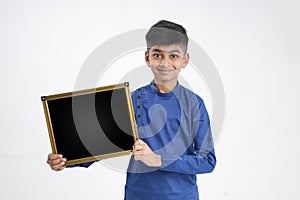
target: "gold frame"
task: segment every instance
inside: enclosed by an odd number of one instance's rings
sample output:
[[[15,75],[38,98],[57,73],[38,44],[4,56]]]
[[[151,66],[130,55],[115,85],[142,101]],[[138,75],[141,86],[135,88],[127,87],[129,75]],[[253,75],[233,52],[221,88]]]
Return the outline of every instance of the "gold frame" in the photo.
[[[46,121],[49,135],[52,151],[52,153],[57,154],[57,149],[53,130],[51,120],[51,118],[48,106],[48,101],[76,96],[95,93],[100,92],[124,88],[125,90],[128,108],[134,140],[133,142],[137,140],[138,138],[137,130],[136,125],[130,92],[129,87],[129,82],[124,82],[126,83],[111,85],[83,90],[64,93],[45,96],[42,96],[41,98]],[[125,150],[123,151],[117,152],[89,157],[71,160],[67,160],[65,166],[82,163],[94,161],[102,159],[109,158],[126,155],[130,154],[131,150]]]

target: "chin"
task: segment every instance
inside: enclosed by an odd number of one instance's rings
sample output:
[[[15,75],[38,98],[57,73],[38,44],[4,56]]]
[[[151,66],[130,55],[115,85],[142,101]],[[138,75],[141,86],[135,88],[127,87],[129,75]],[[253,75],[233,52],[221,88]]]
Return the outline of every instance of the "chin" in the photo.
[[[160,79],[155,79],[161,82],[169,82],[175,80],[172,78],[158,78]]]

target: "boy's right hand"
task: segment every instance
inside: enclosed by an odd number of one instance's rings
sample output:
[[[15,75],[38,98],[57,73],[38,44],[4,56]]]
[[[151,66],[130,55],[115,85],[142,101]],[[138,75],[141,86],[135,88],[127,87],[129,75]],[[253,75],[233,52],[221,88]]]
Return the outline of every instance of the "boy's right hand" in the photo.
[[[52,170],[56,171],[60,171],[64,169],[65,167],[66,158],[63,158],[63,156],[59,154],[55,154],[51,153],[48,155],[47,164],[49,164]]]

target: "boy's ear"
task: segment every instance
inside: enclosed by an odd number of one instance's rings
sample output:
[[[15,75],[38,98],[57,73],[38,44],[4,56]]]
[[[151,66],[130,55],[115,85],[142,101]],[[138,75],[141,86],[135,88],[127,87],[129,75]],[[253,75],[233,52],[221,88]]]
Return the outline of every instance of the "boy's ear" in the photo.
[[[189,53],[186,53],[185,58],[184,56],[184,61],[182,67],[183,68],[185,68],[189,62],[190,57]]]
[[[145,51],[145,61],[148,66],[149,66],[149,51]]]

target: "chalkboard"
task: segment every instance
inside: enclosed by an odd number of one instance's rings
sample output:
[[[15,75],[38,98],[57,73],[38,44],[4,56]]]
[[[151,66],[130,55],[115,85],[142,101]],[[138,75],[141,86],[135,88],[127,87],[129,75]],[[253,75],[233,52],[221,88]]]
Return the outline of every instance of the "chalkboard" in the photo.
[[[112,85],[85,90],[52,95],[41,97],[42,101],[53,153],[62,154],[67,160],[66,165],[82,163],[112,157],[124,155],[128,154],[131,150],[134,142],[137,138],[137,134],[136,127],[128,83]]]

